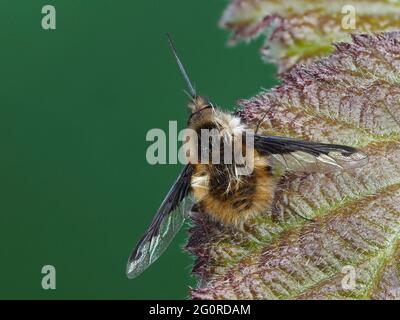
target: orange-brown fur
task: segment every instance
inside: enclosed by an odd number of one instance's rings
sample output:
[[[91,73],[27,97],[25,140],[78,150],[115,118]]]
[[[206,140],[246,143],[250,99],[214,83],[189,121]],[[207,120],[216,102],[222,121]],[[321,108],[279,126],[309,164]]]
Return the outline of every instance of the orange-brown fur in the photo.
[[[213,216],[217,220],[228,225],[239,225],[246,220],[251,217],[261,213],[269,206],[273,199],[275,183],[275,179],[270,175],[265,157],[256,156],[254,170],[251,176],[255,181],[248,181],[246,175],[238,180],[232,180],[230,188],[223,193],[217,194],[213,193],[210,189],[210,177],[212,174],[212,165],[202,164],[195,165],[195,169],[192,177],[192,187],[195,199],[199,202],[201,210]],[[255,189],[254,193],[247,195],[240,192],[243,188],[249,187],[249,183]],[[243,201],[242,205],[237,207],[236,203]],[[227,177],[227,179],[232,179],[232,177]]]
[[[224,224],[239,226],[250,217],[262,213],[271,204],[274,194],[275,184],[275,180],[271,173],[267,158],[260,155],[254,150],[251,150],[253,154],[254,167],[253,172],[249,175],[235,175],[235,164],[218,164],[204,163],[194,164],[194,170],[191,181],[191,185],[195,199],[199,204],[202,211],[209,214],[214,218]],[[225,131],[224,137],[231,140],[235,144],[235,137],[243,134],[243,131],[246,127],[241,123],[239,119],[233,116],[211,108],[204,109],[208,104],[207,100],[203,98],[195,98],[189,105],[193,114],[188,127],[198,132],[203,128],[216,127],[220,132]]]

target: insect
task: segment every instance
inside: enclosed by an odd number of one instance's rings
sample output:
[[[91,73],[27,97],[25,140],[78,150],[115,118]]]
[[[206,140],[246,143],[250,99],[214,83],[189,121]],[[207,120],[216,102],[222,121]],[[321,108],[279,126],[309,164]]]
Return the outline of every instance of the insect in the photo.
[[[148,229],[138,243],[129,258],[126,271],[128,278],[133,278],[139,275],[161,255],[183,224],[187,210],[196,202],[201,208],[201,212],[205,212],[223,225],[232,226],[238,226],[250,217],[260,214],[266,210],[272,202],[277,180],[275,171],[295,171],[351,169],[365,165],[368,161],[368,155],[350,146],[304,141],[278,136],[266,136],[255,133],[250,151],[252,162],[252,170],[250,174],[238,176],[237,163],[195,163],[190,161],[186,164],[162,203]],[[234,115],[220,111],[206,98],[197,94],[180,59],[170,36],[167,37],[177,63],[189,90],[190,100],[188,104],[190,112],[188,127],[196,132],[206,129],[213,129],[224,141],[229,140],[232,144],[239,143],[243,144],[243,132],[250,127]],[[224,148],[220,148],[220,153],[225,152]]]

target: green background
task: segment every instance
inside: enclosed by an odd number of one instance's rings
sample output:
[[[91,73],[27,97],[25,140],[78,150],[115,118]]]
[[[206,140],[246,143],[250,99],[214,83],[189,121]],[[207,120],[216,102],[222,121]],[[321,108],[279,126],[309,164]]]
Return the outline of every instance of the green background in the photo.
[[[177,119],[180,128],[184,128],[186,112],[185,107],[187,98],[182,91],[184,85],[166,41],[165,32],[172,33],[179,51],[199,92],[205,94],[225,109],[234,109],[236,99],[249,97],[276,84],[274,67],[262,63],[258,53],[261,41],[232,48],[227,47],[228,32],[218,28],[217,23],[227,2],[223,0],[172,0],[166,1],[142,0],[80,0],[46,1],[0,0],[1,71],[0,100],[0,187],[0,298],[75,299],[105,298],[126,299],[180,299],[188,297],[188,287],[197,285],[191,274],[192,258],[182,250],[187,234],[187,227],[183,228],[165,254],[139,278],[130,281],[124,276],[126,260],[136,242],[145,230],[180,169],[180,165],[149,165],[144,157],[149,143],[144,138],[151,128],[168,129],[168,121]],[[55,5],[57,12],[57,29],[44,31],[41,27],[41,7],[47,4]],[[41,267],[46,264],[55,265],[57,272],[57,289],[45,291],[41,287]]]

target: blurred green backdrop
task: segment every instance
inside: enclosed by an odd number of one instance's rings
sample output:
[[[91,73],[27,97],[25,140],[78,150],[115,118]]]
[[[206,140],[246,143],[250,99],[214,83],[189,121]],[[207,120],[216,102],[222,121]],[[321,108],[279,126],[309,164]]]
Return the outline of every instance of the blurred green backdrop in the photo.
[[[145,141],[146,132],[152,128],[168,129],[168,120],[178,120],[180,129],[184,127],[186,97],[182,91],[184,85],[166,41],[165,32],[172,33],[179,51],[199,92],[207,95],[216,103],[226,109],[233,109],[236,99],[249,97],[276,84],[274,67],[261,62],[258,52],[261,42],[230,48],[226,46],[228,33],[216,27],[219,18],[228,1],[222,0],[156,0],[76,0],[44,1],[0,0],[1,73],[0,100],[0,136],[1,146],[0,169],[0,298],[75,299],[105,298],[126,299],[187,299],[188,287],[197,283],[190,275],[192,259],[183,249],[188,229],[183,229],[164,255],[138,279],[128,280],[124,274],[127,257],[138,239],[147,227],[163,198],[180,169],[179,165],[148,165],[144,154],[150,143]],[[57,272],[57,290],[44,291],[41,287],[41,267],[46,264],[55,265]],[[48,3],[57,9],[57,29],[45,31],[41,27],[41,8]]]

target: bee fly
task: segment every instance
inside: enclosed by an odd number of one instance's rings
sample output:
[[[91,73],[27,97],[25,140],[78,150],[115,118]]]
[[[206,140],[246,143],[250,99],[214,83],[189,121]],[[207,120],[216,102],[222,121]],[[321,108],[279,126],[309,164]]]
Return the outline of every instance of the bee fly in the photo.
[[[207,213],[217,221],[227,226],[239,226],[250,217],[263,213],[269,206],[273,200],[277,177],[285,171],[297,171],[343,169],[351,169],[365,165],[368,161],[367,155],[350,146],[303,141],[285,137],[260,135],[256,132],[253,137],[252,154],[252,172],[247,175],[237,175],[236,164],[194,163],[190,161],[185,166],[168,193],[158,210],[148,229],[136,246],[129,258],[126,271],[128,278],[133,278],[139,275],[161,255],[183,224],[187,211],[194,203],[198,204],[202,212]],[[251,129],[237,117],[219,110],[205,97],[198,96],[188,76],[171,39],[168,34],[168,40],[175,58],[189,90],[190,98],[188,106],[191,113],[188,122],[188,128],[198,132],[203,129],[216,129],[220,134],[222,140],[239,141],[245,130]]]

